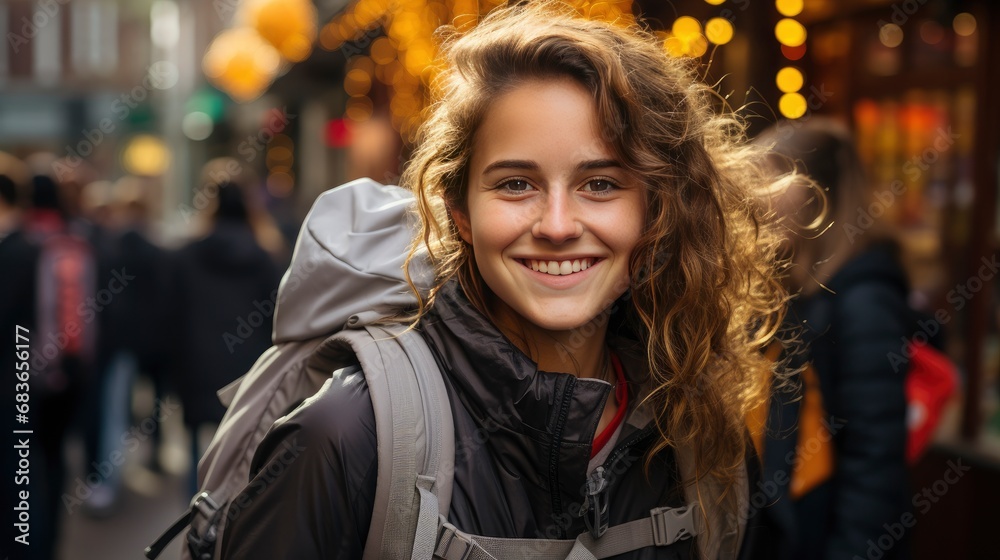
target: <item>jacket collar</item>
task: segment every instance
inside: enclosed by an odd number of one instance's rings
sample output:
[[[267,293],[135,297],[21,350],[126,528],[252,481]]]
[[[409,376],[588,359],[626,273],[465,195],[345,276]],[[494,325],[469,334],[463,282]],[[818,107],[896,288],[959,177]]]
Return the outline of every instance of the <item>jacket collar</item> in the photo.
[[[490,430],[489,443],[519,475],[551,495],[551,512],[557,516],[570,504],[581,500],[580,489],[586,479],[591,446],[611,385],[599,380],[579,379],[568,373],[540,371],[535,363],[507,338],[484,316],[474,308],[456,282],[452,281],[440,289],[428,314],[422,319],[421,328],[440,359],[450,381],[455,387],[464,406],[481,426],[500,426],[495,430]],[[631,379],[636,379],[635,373],[644,371],[632,348],[622,340],[611,340]],[[630,413],[626,423],[632,431],[647,423],[643,416]],[[637,392],[630,386],[630,402],[636,403]]]

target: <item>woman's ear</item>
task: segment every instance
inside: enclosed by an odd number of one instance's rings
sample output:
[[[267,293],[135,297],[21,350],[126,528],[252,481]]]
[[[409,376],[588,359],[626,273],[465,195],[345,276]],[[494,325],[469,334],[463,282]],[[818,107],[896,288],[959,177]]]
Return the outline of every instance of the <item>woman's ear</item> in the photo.
[[[471,222],[466,212],[455,208],[450,208],[449,211],[461,238],[470,245],[472,244]]]

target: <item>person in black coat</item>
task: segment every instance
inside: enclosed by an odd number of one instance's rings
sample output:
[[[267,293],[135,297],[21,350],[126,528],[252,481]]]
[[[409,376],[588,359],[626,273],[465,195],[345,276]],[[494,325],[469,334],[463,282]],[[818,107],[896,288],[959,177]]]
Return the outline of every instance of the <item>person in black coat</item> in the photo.
[[[789,483],[794,453],[809,455],[797,433],[802,402],[794,393],[778,392],[772,400],[764,453],[763,481],[778,481],[772,505],[763,511],[774,532],[773,558],[794,559],[908,558],[909,537],[902,521],[909,519],[905,379],[908,364],[890,360],[891,355],[903,355],[902,341],[911,333],[912,313],[907,304],[908,285],[896,245],[879,222],[858,218],[867,207],[868,190],[858,154],[847,131],[833,123],[818,118],[804,124],[771,129],[757,140],[773,146],[774,164],[781,172],[793,169],[800,174],[774,202],[788,229],[787,248],[792,253],[788,279],[792,293],[797,291],[788,315],[788,324],[794,325],[800,351],[792,362],[808,361],[814,368],[833,445],[832,475],[793,498]]]
[[[280,274],[276,264],[256,240],[249,219],[248,207],[241,185],[224,181],[214,189],[218,192],[211,231],[207,236],[180,249],[173,259],[174,346],[176,350],[173,381],[183,405],[185,424],[191,429],[195,462],[199,456],[197,434],[200,426],[218,424],[225,411],[215,392],[245,373],[271,342],[273,308]]]
[[[27,394],[30,400],[30,364],[25,361],[24,349],[16,346],[32,339],[35,328],[35,312],[36,274],[39,251],[37,247],[28,241],[22,229],[19,202],[22,177],[26,172],[18,173],[24,164],[6,154],[0,153],[0,271],[0,335],[4,344],[0,347],[0,371],[4,372],[6,379],[0,392],[5,403],[17,405],[15,394]],[[14,525],[19,522],[17,507],[22,501],[20,495],[23,490],[29,492],[27,503],[44,512],[41,496],[33,497],[24,477],[17,475],[19,458],[15,447],[23,436],[7,430],[3,442],[5,449],[3,464],[4,472],[9,474],[0,486],[2,503],[11,504],[2,517],[4,527],[3,536],[11,548],[21,546],[13,540],[22,533]],[[39,522],[37,531],[51,530],[56,524],[51,522]],[[27,338],[18,339],[19,335]]]

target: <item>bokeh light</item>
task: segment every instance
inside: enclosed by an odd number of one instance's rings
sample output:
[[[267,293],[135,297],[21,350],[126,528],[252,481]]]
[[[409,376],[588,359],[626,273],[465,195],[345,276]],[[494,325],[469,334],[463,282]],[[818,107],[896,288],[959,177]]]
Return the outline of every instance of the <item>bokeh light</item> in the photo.
[[[164,142],[158,137],[146,134],[141,134],[133,137],[126,145],[122,153],[122,164],[126,171],[132,174],[142,176],[160,176],[167,170],[170,163],[170,151]]]
[[[181,125],[181,129],[185,136],[194,141],[199,141],[207,139],[212,133],[214,128],[214,124],[210,115],[200,111],[194,111],[184,116]]]
[[[926,20],[920,24],[919,34],[922,40],[926,43],[931,45],[935,45],[941,42],[945,36],[944,28],[934,20]]]
[[[794,17],[798,15],[803,11],[804,5],[804,0],[776,0],[776,7],[778,12],[785,17]]]
[[[970,36],[975,33],[977,26],[977,21],[973,15],[969,13],[959,13],[953,20],[953,28],[956,34],[963,36]]]
[[[717,17],[708,21],[705,26],[705,35],[708,41],[718,45],[722,45],[731,41],[734,35],[734,30],[731,22],[721,17]]]
[[[804,77],[799,69],[792,67],[784,67],[776,74],[776,83],[779,90],[785,93],[792,93],[801,90],[804,84]]]
[[[791,47],[797,47],[802,45],[806,42],[807,34],[805,27],[796,20],[786,18],[779,21],[775,27],[775,36],[781,44]]]
[[[317,35],[317,10],[310,0],[244,0],[240,19],[256,31],[276,48],[285,59],[294,62],[305,60],[312,51],[312,45]]]
[[[807,103],[805,98],[799,93],[786,93],[779,99],[779,109],[782,115],[789,119],[797,119],[803,116],[807,110]]]
[[[700,22],[694,18],[689,16],[680,16],[673,24],[671,30],[674,36],[684,41],[689,41],[700,35],[702,30]]]
[[[234,28],[222,32],[213,40],[203,60],[203,69],[205,74],[214,85],[228,94],[235,100],[243,102],[256,98],[268,87],[277,75],[281,62],[281,55],[272,45],[261,37],[255,30],[247,28]]]
[[[801,59],[805,56],[807,50],[805,44],[794,47],[790,47],[786,45],[781,45],[781,52],[789,61],[797,61]]]
[[[898,47],[902,43],[904,35],[901,27],[893,23],[886,23],[879,29],[879,38],[882,44],[887,47],[892,48]]]

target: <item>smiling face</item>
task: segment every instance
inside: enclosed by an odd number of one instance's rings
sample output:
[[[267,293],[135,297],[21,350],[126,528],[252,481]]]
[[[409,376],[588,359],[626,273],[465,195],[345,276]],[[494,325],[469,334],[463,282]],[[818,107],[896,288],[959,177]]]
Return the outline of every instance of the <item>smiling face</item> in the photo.
[[[451,211],[460,234],[471,247],[481,277],[497,297],[491,310],[502,323],[513,322],[528,330],[567,331],[588,323],[608,307],[629,287],[629,258],[643,231],[646,187],[616,160],[612,147],[602,138],[595,100],[580,84],[567,78],[530,81],[494,100],[475,136],[469,172],[466,208]]]

